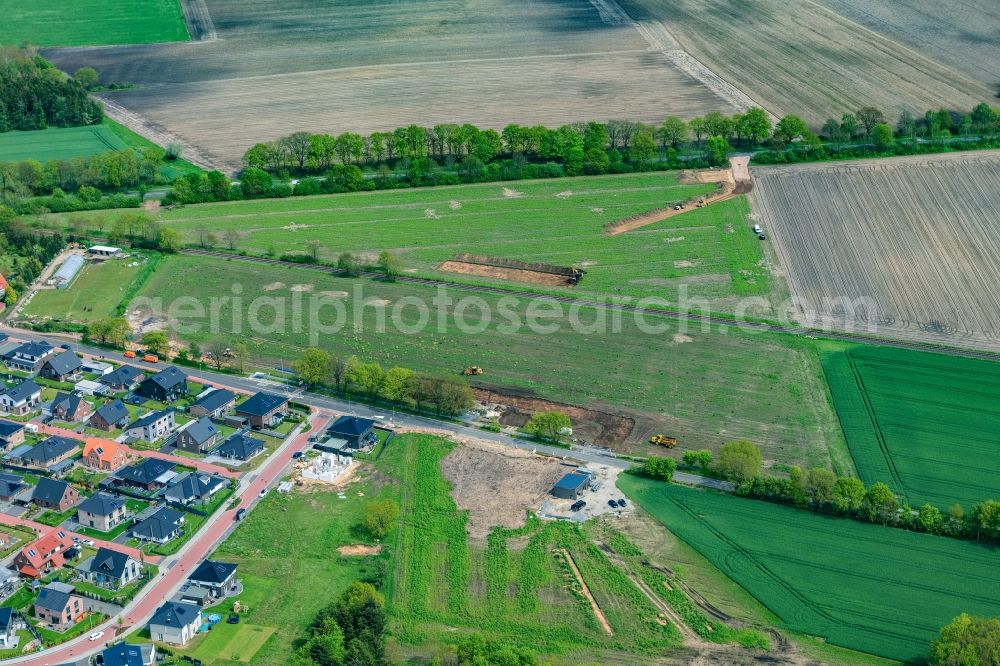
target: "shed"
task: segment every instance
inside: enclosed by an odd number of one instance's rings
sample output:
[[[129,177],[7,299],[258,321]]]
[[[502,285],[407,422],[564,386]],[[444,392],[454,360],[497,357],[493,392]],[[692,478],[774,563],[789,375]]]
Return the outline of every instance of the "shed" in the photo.
[[[575,499],[579,497],[591,480],[591,475],[577,472],[573,472],[565,475],[556,483],[551,492],[554,497],[565,499]]]
[[[86,261],[83,256],[74,254],[69,256],[50,279],[49,282],[55,285],[59,288],[65,288],[79,272]]]
[[[121,248],[111,246],[95,245],[88,249],[88,253],[98,256],[114,256],[122,252]]]

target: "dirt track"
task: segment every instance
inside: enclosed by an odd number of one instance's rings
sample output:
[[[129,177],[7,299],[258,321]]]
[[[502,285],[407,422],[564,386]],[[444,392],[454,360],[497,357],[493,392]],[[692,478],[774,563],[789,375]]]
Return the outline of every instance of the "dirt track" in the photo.
[[[536,284],[547,286],[567,286],[567,277],[554,274],[520,269],[485,265],[452,260],[444,262],[438,266],[439,270],[453,273]]]

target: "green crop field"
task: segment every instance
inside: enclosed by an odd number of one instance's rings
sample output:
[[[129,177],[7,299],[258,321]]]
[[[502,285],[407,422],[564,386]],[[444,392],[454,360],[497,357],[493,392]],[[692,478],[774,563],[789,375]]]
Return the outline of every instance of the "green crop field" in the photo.
[[[254,362],[270,365],[278,359],[296,359],[310,343],[309,330],[317,330],[319,346],[333,353],[434,372],[454,373],[471,364],[483,366],[486,373],[477,383],[578,405],[622,412],[637,419],[632,443],[639,446],[654,428],[666,428],[680,437],[684,447],[716,447],[728,439],[749,438],[762,446],[766,459],[850,470],[850,460],[831,409],[813,341],[787,336],[753,335],[736,331],[704,331],[697,325],[682,333],[675,321],[650,318],[648,322],[665,328],[645,333],[631,315],[623,316],[617,333],[608,312],[582,308],[575,316],[582,324],[599,324],[599,312],[609,317],[608,326],[589,331],[572,328],[571,311],[542,313],[538,323],[558,329],[548,333],[527,327],[529,306],[540,307],[532,300],[507,296],[510,313],[524,325],[508,328],[509,318],[501,314],[498,296],[482,294],[462,314],[470,328],[458,328],[456,314],[470,294],[452,289],[445,294],[453,304],[429,311],[427,326],[421,327],[414,299],[429,305],[438,294],[436,288],[363,279],[353,280],[295,267],[265,266],[243,261],[168,255],[138,295],[159,300],[163,314],[182,296],[197,299],[205,308],[206,318],[180,318],[181,323],[200,324],[202,331],[184,331],[179,337],[202,344],[214,339],[245,339]],[[347,318],[341,330],[334,330],[335,313],[329,302],[316,320],[328,329],[310,328],[308,306],[313,295],[343,304]],[[212,298],[231,298],[234,284],[242,288],[242,303],[234,325],[232,302],[218,302],[215,334],[210,333]],[[270,299],[285,313],[284,325],[277,325],[271,306],[261,308],[257,327],[247,315],[255,298]],[[297,299],[304,303],[297,322],[292,308]],[[393,311],[410,331],[393,326]],[[385,314],[386,326],[379,332],[380,312]],[[480,312],[479,306],[489,309],[489,319]],[[361,331],[354,331],[355,311]]]
[[[17,45],[27,41],[36,46],[70,46],[136,44],[188,40],[188,34],[178,0],[122,0],[112,3],[102,0],[33,0],[27,3],[20,0],[0,0],[0,13],[3,17],[0,27],[0,43]]]
[[[42,162],[88,156],[111,150],[121,150],[128,146],[114,131],[104,125],[93,125],[84,127],[58,128],[30,131],[16,131],[0,133],[0,162],[7,162],[31,159]]]
[[[975,502],[1000,498],[1000,437],[996,425],[1000,416],[1000,363],[882,347],[830,346],[821,355],[837,413],[860,477],[868,484],[883,480],[915,507],[928,502],[943,509],[958,501],[968,508]]]
[[[67,289],[41,290],[25,305],[18,311],[19,316],[30,318],[51,319],[84,323],[115,315],[116,309],[132,283],[142,272],[146,263],[140,254],[126,259],[112,259],[99,263],[87,263]]]
[[[438,265],[461,252],[583,268],[587,274],[577,287],[562,289],[571,293],[640,297],[654,296],[677,302],[679,285],[685,282],[690,298],[707,299],[722,309],[733,310],[733,296],[769,296],[773,285],[758,240],[749,230],[747,202],[743,196],[679,215],[659,223],[616,236],[602,234],[605,223],[661,207],[713,189],[713,184],[679,185],[676,174],[651,174],[561,179],[514,183],[507,189],[501,183],[191,206],[161,213],[161,221],[177,229],[188,244],[198,243],[203,230],[217,235],[221,247],[226,231],[237,231],[236,249],[262,255],[266,250],[307,252],[311,241],[321,243],[320,257],[331,261],[344,251],[361,254],[371,263],[381,249],[399,254],[412,272],[466,280],[470,277],[438,271]]]
[[[996,550],[976,544],[820,515],[792,508],[622,475],[618,486],[678,537],[687,542],[776,614],[789,629],[824,638],[833,644],[903,661],[920,659],[941,627],[962,611],[991,618],[1000,613],[1000,580],[995,574]]]

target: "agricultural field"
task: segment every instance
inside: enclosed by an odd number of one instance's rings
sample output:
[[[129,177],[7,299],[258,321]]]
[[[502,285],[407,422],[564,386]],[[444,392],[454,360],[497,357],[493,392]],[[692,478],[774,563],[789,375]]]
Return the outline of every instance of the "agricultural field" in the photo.
[[[131,290],[131,285],[143,273],[149,261],[141,255],[134,255],[129,258],[86,263],[67,289],[41,289],[24,305],[18,311],[19,317],[37,320],[57,319],[64,322],[86,323],[99,319],[117,315],[118,306]]]
[[[459,252],[583,268],[587,273],[580,285],[558,289],[565,293],[608,296],[657,297],[676,303],[681,284],[690,298],[707,299],[714,310],[733,311],[739,296],[767,296],[785,286],[770,275],[759,241],[749,230],[747,202],[743,196],[691,211],[615,237],[603,234],[602,227],[609,222],[665,206],[713,190],[712,184],[679,184],[675,173],[521,181],[512,188],[489,184],[188,206],[160,213],[160,221],[178,230],[187,244],[196,245],[206,230],[217,237],[217,246],[227,247],[226,233],[236,231],[233,247],[252,254],[310,252],[310,243],[319,242],[318,256],[332,262],[344,251],[354,252],[373,264],[380,250],[389,250],[401,256],[409,272],[454,280],[489,280],[439,270],[439,266]]]
[[[1000,497],[1000,480],[995,472],[1000,464],[1000,442],[995,425],[1000,417],[1000,363],[898,349],[825,343],[821,356],[839,418],[859,475],[868,484],[882,480],[914,507],[928,502],[945,510],[957,501],[968,509],[975,503]]]
[[[307,0],[278,4],[264,0],[204,0],[212,25],[204,42],[102,49],[48,49],[44,54],[68,72],[84,64],[96,67],[103,81],[132,82],[140,88],[106,96],[234,168],[252,141],[266,141],[296,130],[378,132],[413,123],[470,122],[478,126],[500,128],[509,123],[557,125],[587,119],[626,118],[651,122],[672,114],[690,117],[714,110],[732,113],[734,105],[677,67],[625,17],[597,7],[588,0],[516,2],[446,0],[418,6],[387,4],[359,8],[356,3]]]
[[[821,0],[821,4],[856,22],[889,38],[903,43],[922,54],[950,67],[995,89],[1000,85],[1000,42],[996,38],[1000,17],[996,3],[991,0],[968,0],[958,4],[936,2],[932,0],[897,0],[885,3],[872,3],[865,0]]]
[[[1000,307],[1000,267],[993,259],[1000,251],[1000,239],[994,229],[995,212],[1000,206],[1000,151],[791,167],[760,168],[754,171],[756,187],[750,196],[753,217],[767,227],[787,276],[793,297],[799,301],[798,317],[805,323],[836,328],[851,326],[885,335],[933,343],[1000,349],[1000,323],[994,315]],[[856,321],[847,316],[853,308]]]
[[[818,128],[826,119],[870,105],[881,108],[893,121],[904,108],[917,113],[944,105],[965,110],[995,95],[996,75],[987,83],[949,67],[954,57],[941,64],[922,52],[908,48],[885,36],[869,30],[822,5],[812,2],[789,3],[777,0],[622,0],[622,5],[636,20],[660,19],[683,48],[719,76],[735,85],[774,115],[796,114]],[[966,11],[938,2],[924,21],[936,29],[940,12],[950,15]],[[973,53],[981,47],[974,34],[963,33],[955,38],[963,50]],[[867,11],[871,5],[860,0],[834,0],[834,7],[849,3]],[[998,22],[995,16],[981,28],[994,36]],[[903,3],[879,3],[895,5],[915,5],[931,7],[930,1],[916,0]],[[900,6],[899,16],[912,17]],[[984,62],[996,63],[985,52]]]
[[[178,0],[121,0],[111,4],[103,0],[33,0],[29,3],[18,0],[0,0],[0,14],[5,18],[0,25],[0,43],[14,45],[29,42],[36,47],[63,46],[138,44],[188,40],[188,34]]]
[[[903,661],[918,660],[925,656],[940,627],[962,612],[991,618],[1000,613],[1000,582],[994,574],[995,552],[977,544],[830,517],[782,506],[622,475],[618,485],[625,493],[764,604],[789,629],[825,639],[828,643]]]
[[[219,298],[217,324],[212,328],[210,319],[177,319],[184,324],[201,324],[203,330],[180,333],[179,338],[203,345],[213,339],[246,341],[253,361],[270,365],[277,359],[296,359],[310,343],[309,330],[319,333],[319,345],[332,353],[435,372],[452,373],[474,363],[487,371],[479,383],[498,390],[616,412],[636,421],[627,446],[643,448],[650,433],[665,430],[679,436],[684,447],[716,447],[728,439],[748,438],[762,445],[767,459],[850,470],[850,461],[832,411],[813,342],[803,338],[702,329],[698,324],[681,331],[676,321],[649,319],[663,330],[642,329],[631,315],[622,317],[620,333],[602,325],[599,312],[584,306],[574,316],[593,330],[573,328],[570,311],[557,312],[532,299],[505,297],[512,319],[498,309],[499,296],[483,294],[460,308],[466,326],[460,327],[455,312],[467,292],[451,289],[442,295],[454,301],[439,308],[431,300],[440,295],[436,288],[363,279],[353,280],[295,267],[260,266],[249,262],[180,255],[166,257],[138,296],[157,300],[162,316],[180,296],[196,298],[209,312],[212,298]],[[309,303],[318,296],[326,303],[315,319],[322,327],[310,326]],[[414,299],[434,307],[424,328]],[[232,285],[239,285],[243,295],[233,324]],[[335,302],[344,304],[343,328],[335,330]],[[135,313],[142,301],[133,301],[128,314],[134,320],[147,320],[148,312]],[[251,301],[258,297],[258,325],[250,328]],[[529,326],[528,307],[536,308],[541,329]],[[275,326],[274,307],[286,311],[284,324]],[[296,300],[302,304],[299,321],[293,315]],[[387,322],[382,332],[377,325],[380,317]],[[393,325],[394,311],[403,326]]]
[[[128,146],[118,135],[105,125],[93,125],[81,127],[62,128],[28,131],[15,131],[0,133],[0,162],[10,162],[30,159],[42,162],[53,160],[62,160],[93,155],[112,150],[122,150]]]

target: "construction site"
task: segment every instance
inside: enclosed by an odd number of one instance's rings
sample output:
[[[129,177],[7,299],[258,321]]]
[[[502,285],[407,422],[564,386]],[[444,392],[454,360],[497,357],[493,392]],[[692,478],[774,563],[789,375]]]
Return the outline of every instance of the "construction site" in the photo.
[[[559,266],[542,263],[532,263],[498,257],[460,253],[439,265],[440,270],[454,273],[552,286],[573,286],[579,283],[585,274],[584,270],[574,267]]]

